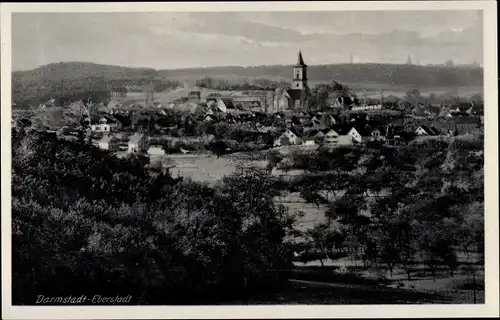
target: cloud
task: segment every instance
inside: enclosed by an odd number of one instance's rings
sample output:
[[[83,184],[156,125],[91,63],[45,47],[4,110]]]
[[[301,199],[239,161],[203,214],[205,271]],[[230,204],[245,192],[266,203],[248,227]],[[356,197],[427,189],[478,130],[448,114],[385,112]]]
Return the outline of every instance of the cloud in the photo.
[[[352,52],[356,61],[371,62],[404,62],[409,54],[414,56],[418,44],[421,63],[441,63],[446,60],[475,61],[482,62],[482,21],[475,11],[456,12],[244,12],[120,13],[44,13],[16,14],[12,15],[13,49],[13,68],[28,69],[51,62],[80,60],[100,63],[161,68],[179,68],[191,66],[289,64],[295,63],[297,51],[302,48],[307,64],[348,62]]]

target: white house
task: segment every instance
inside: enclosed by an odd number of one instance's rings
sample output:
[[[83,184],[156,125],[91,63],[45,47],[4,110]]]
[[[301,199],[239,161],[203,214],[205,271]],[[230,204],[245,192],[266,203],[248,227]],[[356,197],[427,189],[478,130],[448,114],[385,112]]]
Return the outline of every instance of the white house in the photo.
[[[372,132],[373,130],[366,128],[361,127],[355,128],[357,127],[352,127],[347,134],[348,135],[352,137],[353,141],[354,141],[358,143],[362,143],[371,140],[373,140]]]
[[[118,150],[118,142],[116,138],[110,135],[104,135],[98,142],[98,147],[103,150],[115,151]]]
[[[349,131],[347,135],[351,136],[354,142],[355,141],[359,143],[362,143],[363,141],[363,137],[358,131],[355,127],[352,127]]]
[[[326,146],[341,146],[352,145],[353,143],[353,139],[351,135],[349,135],[350,130],[347,134],[341,134],[338,132],[339,130],[330,129],[325,135],[323,140],[323,144]]]
[[[146,141],[144,135],[139,133],[135,133],[135,134],[129,137],[128,146],[128,151],[129,153],[140,152],[146,149]]]
[[[111,119],[103,117],[101,117],[98,122],[94,123],[91,124],[91,130],[95,132],[102,132],[104,133],[109,132],[113,132],[119,129],[119,125],[118,122],[114,121]]]
[[[235,109],[234,105],[232,100],[228,99],[221,99],[221,98],[217,100],[217,107],[220,111],[225,113],[226,111],[227,113],[228,109]]]
[[[301,143],[301,139],[299,134],[293,130],[289,129],[285,129],[287,130],[281,134],[281,136],[274,141],[274,146],[291,145],[297,145]]]

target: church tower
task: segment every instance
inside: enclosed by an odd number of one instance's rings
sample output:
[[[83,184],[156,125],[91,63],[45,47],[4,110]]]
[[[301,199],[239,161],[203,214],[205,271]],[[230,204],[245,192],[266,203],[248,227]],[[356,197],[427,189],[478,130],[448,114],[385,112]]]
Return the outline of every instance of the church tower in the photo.
[[[294,66],[293,70],[293,74],[292,89],[295,90],[304,90],[307,86],[307,66],[304,62],[301,52],[300,50],[299,52],[297,64]]]

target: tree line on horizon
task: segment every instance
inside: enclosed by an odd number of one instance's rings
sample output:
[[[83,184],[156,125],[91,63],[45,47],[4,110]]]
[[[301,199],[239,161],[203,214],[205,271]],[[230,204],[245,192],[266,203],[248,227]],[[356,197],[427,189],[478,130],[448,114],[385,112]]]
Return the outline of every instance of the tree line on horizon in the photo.
[[[13,101],[17,104],[36,104],[61,95],[71,95],[89,91],[99,92],[109,90],[110,85],[120,85],[141,86],[152,81],[156,81],[165,88],[179,85],[176,81],[199,80],[203,77],[221,79],[230,83],[236,81],[234,77],[261,78],[268,78],[274,82],[287,81],[291,78],[290,66],[225,67],[219,67],[195,69],[160,70],[131,68],[112,66],[106,66],[88,63],[58,63],[44,66],[28,71],[17,71],[12,73],[12,87]],[[310,80],[331,82],[332,78],[345,83],[365,83],[368,78],[371,83],[387,85],[402,85],[426,87],[448,87],[483,86],[483,72],[481,68],[446,66],[427,66],[376,64],[345,64],[341,65],[309,66],[308,71]]]

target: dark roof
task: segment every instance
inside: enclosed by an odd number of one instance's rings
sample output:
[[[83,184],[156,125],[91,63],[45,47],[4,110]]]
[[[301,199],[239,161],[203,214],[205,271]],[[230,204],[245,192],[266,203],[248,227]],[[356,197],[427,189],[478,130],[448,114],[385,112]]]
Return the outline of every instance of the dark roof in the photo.
[[[293,101],[300,100],[301,98],[301,94],[302,90],[298,89],[287,89],[286,91],[287,93]]]
[[[299,51],[298,58],[296,66],[307,66],[304,62],[301,51]]]
[[[298,117],[294,116],[293,115],[291,119],[293,124],[300,125],[302,123],[300,119]]]
[[[219,120],[218,119],[214,114],[207,114],[204,116],[203,117],[204,120],[206,118],[209,117],[215,120]]]
[[[327,132],[333,129],[336,132],[340,135],[347,135],[348,132],[352,129],[353,125],[347,124],[339,124],[332,126],[325,132]]]
[[[453,106],[453,108],[457,108],[457,106],[460,110],[461,111],[467,111],[471,106],[472,108],[472,104],[469,102],[461,102],[457,103],[457,104]]]
[[[226,107],[226,108],[230,109],[234,109],[235,107],[232,100],[230,99],[221,98],[220,100],[223,102]]]
[[[316,130],[316,131],[315,135],[321,132],[321,133],[325,134],[331,130],[333,128],[322,128],[324,129]]]
[[[371,136],[371,135],[373,128],[366,126],[354,126],[354,127],[358,133],[362,136]],[[380,129],[379,130],[380,132]]]
[[[474,107],[474,109],[472,109],[476,112],[480,112],[481,114],[484,110],[484,103],[473,103]]]
[[[289,130],[293,133],[298,137],[302,137],[303,135],[296,130],[296,129],[292,127],[287,129]]]
[[[107,116],[92,116],[91,119],[91,123],[94,124],[99,124],[101,119],[103,118],[106,119],[106,120],[108,124],[115,123],[117,122],[117,120],[113,118],[111,118]]]
[[[30,126],[32,124],[31,120],[25,118],[21,118],[18,120],[21,124]]]
[[[432,136],[439,135],[439,130],[433,127],[429,126],[421,125],[420,127],[425,130],[428,134]]]

